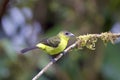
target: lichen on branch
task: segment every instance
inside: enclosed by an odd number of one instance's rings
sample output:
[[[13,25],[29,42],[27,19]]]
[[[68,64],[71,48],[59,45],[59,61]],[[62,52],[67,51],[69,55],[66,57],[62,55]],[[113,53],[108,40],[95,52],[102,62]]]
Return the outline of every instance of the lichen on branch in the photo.
[[[78,39],[80,43],[77,44],[78,49],[83,49],[85,47],[91,50],[95,50],[95,45],[99,38],[100,39],[101,39],[105,45],[109,42],[112,42],[110,43],[114,44],[115,40],[120,37],[120,33],[115,33],[107,32],[103,32],[105,33],[97,34],[93,34],[81,35],[77,37],[77,41]]]

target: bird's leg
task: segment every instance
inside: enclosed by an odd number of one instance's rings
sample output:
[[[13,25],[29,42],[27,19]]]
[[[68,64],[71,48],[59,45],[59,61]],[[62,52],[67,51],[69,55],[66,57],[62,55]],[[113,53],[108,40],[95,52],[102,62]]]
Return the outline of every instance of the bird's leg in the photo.
[[[49,55],[50,60],[54,63],[57,62],[55,61],[53,56]]]
[[[65,55],[67,53],[64,51],[60,53],[64,54],[62,55]]]

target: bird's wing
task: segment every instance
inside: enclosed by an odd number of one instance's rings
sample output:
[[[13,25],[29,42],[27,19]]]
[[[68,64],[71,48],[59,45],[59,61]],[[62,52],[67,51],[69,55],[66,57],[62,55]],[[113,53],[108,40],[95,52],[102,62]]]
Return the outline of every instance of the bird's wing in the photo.
[[[57,36],[52,37],[47,39],[45,39],[40,42],[46,45],[53,47],[57,47],[58,46],[60,42],[60,38]]]

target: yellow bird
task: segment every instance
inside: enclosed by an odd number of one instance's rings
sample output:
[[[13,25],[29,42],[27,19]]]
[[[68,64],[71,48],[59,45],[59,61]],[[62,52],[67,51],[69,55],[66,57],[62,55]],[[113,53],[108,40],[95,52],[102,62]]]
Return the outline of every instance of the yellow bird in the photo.
[[[67,46],[68,44],[68,42],[71,36],[73,36],[75,35],[70,32],[66,31],[62,31],[58,33],[57,36],[52,37],[42,41],[35,46],[30,48],[26,48],[21,51],[23,53],[24,53],[30,50],[39,48],[47,52],[47,54],[54,56],[55,55],[59,54],[61,51],[62,53]]]

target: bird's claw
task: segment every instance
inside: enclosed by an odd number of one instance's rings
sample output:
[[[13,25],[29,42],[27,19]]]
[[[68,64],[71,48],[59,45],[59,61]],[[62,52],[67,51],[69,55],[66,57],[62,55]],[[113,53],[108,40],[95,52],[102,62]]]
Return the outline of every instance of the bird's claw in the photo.
[[[67,52],[63,51],[62,54],[65,55],[66,53]]]
[[[54,58],[50,56],[50,60],[54,63],[56,62]]]
[[[54,64],[56,62],[54,58],[51,59],[51,60]]]

